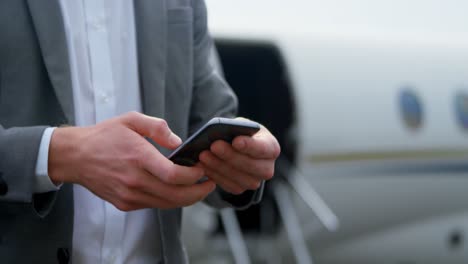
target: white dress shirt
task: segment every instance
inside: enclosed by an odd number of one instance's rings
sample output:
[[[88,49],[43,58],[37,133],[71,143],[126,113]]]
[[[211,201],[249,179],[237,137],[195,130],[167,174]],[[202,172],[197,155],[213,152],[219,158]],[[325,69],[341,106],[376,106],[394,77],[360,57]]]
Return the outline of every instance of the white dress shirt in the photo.
[[[130,111],[141,111],[141,101],[137,69],[136,39],[133,1],[125,0],[60,0],[64,20],[70,61],[76,126],[89,126]],[[74,219],[72,263],[156,263],[160,257],[160,237],[156,211],[151,209],[140,210],[127,213],[118,210],[111,204],[99,198],[82,186],[74,185]],[[49,128],[43,133],[36,169],[37,180],[35,192],[43,192],[56,189],[47,175],[48,148],[54,128]]]

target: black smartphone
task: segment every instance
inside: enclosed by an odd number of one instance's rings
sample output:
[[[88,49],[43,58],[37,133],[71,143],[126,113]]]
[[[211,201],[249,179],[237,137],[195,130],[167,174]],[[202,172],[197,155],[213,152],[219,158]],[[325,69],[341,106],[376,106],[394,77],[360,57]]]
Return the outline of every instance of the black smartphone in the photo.
[[[201,152],[210,148],[211,144],[215,141],[219,140],[223,140],[229,143],[233,141],[235,137],[242,135],[251,136],[261,129],[258,123],[248,120],[231,119],[227,118],[215,117],[208,122],[190,137],[169,155],[168,158],[176,164],[187,166],[194,166],[199,160],[198,158]]]

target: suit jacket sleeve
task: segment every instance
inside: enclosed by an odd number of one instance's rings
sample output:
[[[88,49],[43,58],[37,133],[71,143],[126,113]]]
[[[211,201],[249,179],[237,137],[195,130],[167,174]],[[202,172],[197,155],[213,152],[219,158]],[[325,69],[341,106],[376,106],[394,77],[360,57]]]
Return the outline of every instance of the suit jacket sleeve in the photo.
[[[214,116],[235,117],[238,103],[235,95],[218,70],[214,62],[217,61],[212,57],[215,56],[213,41],[208,32],[207,25],[207,12],[204,0],[192,0],[194,15],[194,85],[193,96],[190,114],[190,134]],[[233,195],[224,191],[220,187],[207,198],[205,202],[212,206],[220,208],[229,206],[241,209],[245,208],[260,201],[263,191],[263,183],[262,187],[256,191],[247,191],[240,195]]]
[[[0,183],[2,191],[0,195],[0,206],[2,213],[14,213],[17,207],[24,208],[24,205],[30,204],[35,213],[42,217],[46,215],[50,210],[56,197],[55,192],[40,194],[33,194],[36,178],[35,169],[41,138],[46,127],[39,126],[35,127],[16,127],[5,129],[0,123]]]

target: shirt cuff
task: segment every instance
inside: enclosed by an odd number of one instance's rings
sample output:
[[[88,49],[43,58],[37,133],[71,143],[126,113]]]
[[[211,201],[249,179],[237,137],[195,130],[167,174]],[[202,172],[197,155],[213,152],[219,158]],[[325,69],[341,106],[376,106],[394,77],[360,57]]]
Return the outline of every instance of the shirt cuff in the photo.
[[[52,135],[55,129],[55,126],[50,128],[46,128],[43,133],[39,148],[38,156],[35,170],[36,178],[34,189],[34,193],[42,193],[59,190],[62,184],[58,186],[53,183],[50,178],[48,174],[48,161],[49,147]]]

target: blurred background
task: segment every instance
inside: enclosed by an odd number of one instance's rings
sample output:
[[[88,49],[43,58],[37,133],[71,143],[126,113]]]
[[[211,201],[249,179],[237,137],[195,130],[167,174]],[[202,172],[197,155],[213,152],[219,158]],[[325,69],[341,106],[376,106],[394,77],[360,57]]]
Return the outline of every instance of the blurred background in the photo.
[[[229,209],[217,212],[201,204],[188,208],[184,213],[183,235],[192,263],[385,263],[400,264],[433,263],[468,263],[468,23],[467,19],[468,1],[458,0],[288,0],[207,0],[210,30],[216,42],[220,62],[227,80],[239,96],[240,114],[263,123],[277,136],[284,151],[277,163],[275,179],[267,184],[262,204],[238,213]]]

